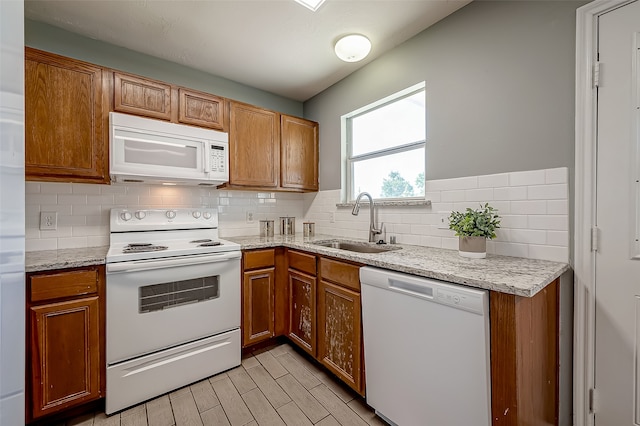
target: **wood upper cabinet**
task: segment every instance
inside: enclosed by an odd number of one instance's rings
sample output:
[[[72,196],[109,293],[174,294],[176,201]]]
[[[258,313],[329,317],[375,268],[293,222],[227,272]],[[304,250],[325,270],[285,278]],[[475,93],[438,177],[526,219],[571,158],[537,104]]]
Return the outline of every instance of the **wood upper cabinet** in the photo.
[[[282,115],[281,120],[281,187],[313,191],[318,191],[318,123],[300,118]]]
[[[317,357],[319,361],[357,392],[364,395],[363,350],[359,272],[359,265],[352,264],[321,257],[319,261],[320,280],[319,284],[317,305],[318,309],[318,348]]]
[[[275,336],[274,309],[275,277],[275,249],[246,251],[243,256],[243,263],[244,267],[242,293],[242,324],[243,348]]]
[[[104,76],[100,67],[91,64],[26,47],[25,52],[25,172],[27,180],[96,183],[108,183],[108,100],[104,93],[103,85],[107,82],[106,71]]]
[[[158,81],[118,72],[113,72],[113,78],[114,110],[120,112],[146,116],[159,119],[167,120],[171,120],[171,85]]]
[[[46,272],[27,275],[27,378],[26,416],[29,421],[98,399],[104,395],[105,366],[104,347],[104,265],[71,270]]]
[[[224,113],[225,111],[223,98],[218,97],[213,95],[184,88],[179,88],[179,108],[178,121],[182,123],[222,130],[224,127]]]
[[[230,185],[243,187],[276,188],[278,184],[279,158],[280,137],[279,114],[272,111],[236,102],[230,102],[229,111],[230,118],[229,131],[230,171]]]

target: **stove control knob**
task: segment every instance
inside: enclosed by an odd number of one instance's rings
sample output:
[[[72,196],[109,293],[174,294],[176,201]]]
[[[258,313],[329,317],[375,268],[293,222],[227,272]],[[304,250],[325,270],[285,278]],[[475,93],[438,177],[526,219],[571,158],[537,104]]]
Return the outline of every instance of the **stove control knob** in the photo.
[[[120,214],[120,218],[124,221],[128,221],[133,218],[130,212],[123,212]]]
[[[199,211],[194,211],[192,214],[192,216],[196,219],[200,218],[201,216],[201,212]]]
[[[146,212],[144,211],[136,211],[135,213],[135,217],[140,220],[144,219],[146,216]]]
[[[204,220],[205,219],[210,219],[212,216],[210,212],[207,211],[203,213]]]
[[[170,210],[166,212],[166,217],[169,219],[174,219],[176,216],[176,211],[172,210]]]

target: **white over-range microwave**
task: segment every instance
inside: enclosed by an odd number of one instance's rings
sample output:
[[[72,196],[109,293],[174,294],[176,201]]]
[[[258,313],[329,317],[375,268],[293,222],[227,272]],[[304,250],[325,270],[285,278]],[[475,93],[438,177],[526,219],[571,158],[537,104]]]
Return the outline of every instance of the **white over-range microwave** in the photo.
[[[112,182],[125,183],[135,182],[211,186],[215,186],[227,182],[229,178],[229,153],[227,133],[130,115],[110,112],[110,174]]]

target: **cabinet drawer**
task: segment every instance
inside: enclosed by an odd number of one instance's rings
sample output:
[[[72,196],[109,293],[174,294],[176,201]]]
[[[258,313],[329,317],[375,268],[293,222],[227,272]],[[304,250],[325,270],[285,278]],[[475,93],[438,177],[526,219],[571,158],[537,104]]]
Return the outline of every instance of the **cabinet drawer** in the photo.
[[[244,269],[247,270],[267,267],[274,266],[275,262],[275,249],[268,249],[264,250],[260,250],[248,251],[244,253]]]
[[[317,275],[316,274],[316,259],[315,255],[313,255],[295,251],[289,251],[288,254],[289,267],[300,271],[305,272],[313,276]]]
[[[360,290],[359,272],[360,266],[355,265],[329,259],[325,258],[320,258],[320,275],[323,280],[330,281],[344,286],[359,292]]]
[[[48,274],[34,275],[30,277],[30,300],[33,302],[59,298],[72,297],[97,293],[98,273],[98,269],[92,269],[88,270],[83,270]]]

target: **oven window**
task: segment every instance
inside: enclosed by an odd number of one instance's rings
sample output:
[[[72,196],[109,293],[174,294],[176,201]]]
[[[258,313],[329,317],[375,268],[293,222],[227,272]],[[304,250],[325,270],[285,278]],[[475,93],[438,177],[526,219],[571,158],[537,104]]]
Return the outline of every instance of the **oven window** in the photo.
[[[211,276],[209,277],[201,278],[144,286],[139,288],[139,313],[146,313],[209,300],[219,298],[219,276]]]

